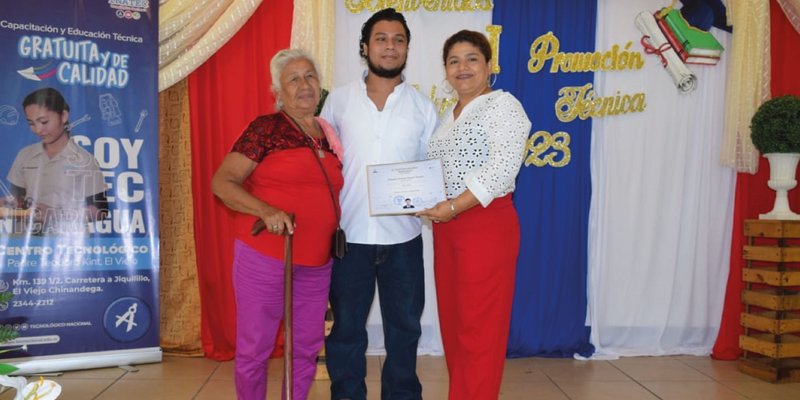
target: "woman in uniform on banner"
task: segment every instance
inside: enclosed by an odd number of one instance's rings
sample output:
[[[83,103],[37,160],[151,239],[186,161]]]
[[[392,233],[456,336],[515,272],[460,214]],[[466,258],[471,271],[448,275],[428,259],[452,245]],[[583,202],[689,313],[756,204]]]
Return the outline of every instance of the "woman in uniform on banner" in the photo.
[[[26,216],[29,231],[39,234],[68,233],[85,232],[86,222],[105,218],[108,211],[106,192],[107,188],[98,164],[94,156],[70,139],[69,118],[70,107],[60,92],[52,88],[42,88],[29,93],[23,100],[23,109],[30,129],[41,141],[28,146],[19,151],[7,176],[10,185],[6,194],[5,205],[9,208],[19,210]]]

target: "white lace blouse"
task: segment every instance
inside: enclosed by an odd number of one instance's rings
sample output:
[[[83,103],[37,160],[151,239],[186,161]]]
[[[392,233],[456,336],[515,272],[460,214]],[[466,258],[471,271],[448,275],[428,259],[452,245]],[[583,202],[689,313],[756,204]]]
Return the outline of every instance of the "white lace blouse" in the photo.
[[[531,124],[522,106],[514,96],[501,90],[496,90],[472,100],[462,111],[458,119],[454,120],[452,107],[446,110],[440,125],[431,137],[426,155],[430,159],[438,158],[442,160],[447,198],[455,198],[468,188],[484,208],[495,198],[501,197],[514,191],[516,178],[522,163],[526,144]]]

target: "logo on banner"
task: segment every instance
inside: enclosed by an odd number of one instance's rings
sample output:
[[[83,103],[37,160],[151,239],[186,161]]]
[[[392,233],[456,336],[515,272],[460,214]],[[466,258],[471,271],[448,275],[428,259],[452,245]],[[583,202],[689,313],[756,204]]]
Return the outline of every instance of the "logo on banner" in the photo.
[[[116,9],[116,17],[123,19],[130,19],[137,20],[141,19],[141,13],[149,11],[149,0],[108,0],[109,6],[114,9]]]
[[[150,328],[151,320],[151,314],[149,306],[138,298],[130,297],[117,298],[106,310],[104,318],[104,327],[107,332],[112,338],[121,342],[129,342],[137,340],[144,336]]]
[[[49,62],[40,66],[33,67],[33,66],[18,71],[19,74],[27,79],[36,81],[40,81],[48,78],[56,74],[57,70],[55,67],[51,67],[53,63]]]

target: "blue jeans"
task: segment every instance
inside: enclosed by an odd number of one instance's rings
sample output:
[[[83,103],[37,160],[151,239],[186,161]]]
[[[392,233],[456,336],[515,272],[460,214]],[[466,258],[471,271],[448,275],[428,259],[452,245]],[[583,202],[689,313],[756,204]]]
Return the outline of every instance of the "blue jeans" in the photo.
[[[333,328],[326,341],[326,362],[331,381],[331,400],[343,399],[366,400],[366,351],[368,343],[366,324],[377,282],[387,355],[383,365],[381,381],[381,400],[421,399],[421,385],[416,374],[416,351],[421,332],[420,320],[424,304],[424,270],[422,252],[422,240],[419,236],[407,242],[391,245],[371,245],[348,243],[348,254],[341,260],[335,260],[331,278],[330,300],[333,313]]]

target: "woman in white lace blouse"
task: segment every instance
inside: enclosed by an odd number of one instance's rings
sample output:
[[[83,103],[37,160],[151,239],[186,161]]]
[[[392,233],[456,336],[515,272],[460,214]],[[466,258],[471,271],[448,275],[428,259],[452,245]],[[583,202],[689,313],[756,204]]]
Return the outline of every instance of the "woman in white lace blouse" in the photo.
[[[478,32],[463,30],[447,39],[444,45],[443,58],[447,81],[457,92],[458,100],[454,107],[446,111],[439,127],[429,142],[428,157],[442,159],[448,199],[418,214],[433,220],[435,271],[439,315],[446,360],[450,376],[449,399],[498,399],[509,329],[516,263],[520,240],[518,217],[511,198],[531,124],[522,106],[514,96],[501,90],[492,90],[489,84],[491,49],[486,37]]]

